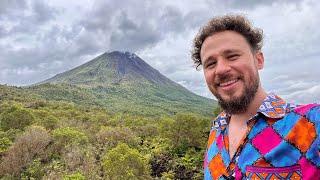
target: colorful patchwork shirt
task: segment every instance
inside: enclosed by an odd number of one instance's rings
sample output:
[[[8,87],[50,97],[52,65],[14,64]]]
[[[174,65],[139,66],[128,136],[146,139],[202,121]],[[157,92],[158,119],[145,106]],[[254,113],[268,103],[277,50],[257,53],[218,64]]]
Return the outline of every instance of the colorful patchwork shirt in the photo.
[[[258,109],[257,114],[247,121],[248,129],[239,146],[234,156],[231,159],[229,154],[228,123],[231,116],[223,112],[214,120],[213,126],[210,132],[207,149],[204,161],[204,179],[286,179],[305,179],[320,180],[320,104],[312,104],[297,106],[287,103],[279,97],[273,94],[269,94]]]

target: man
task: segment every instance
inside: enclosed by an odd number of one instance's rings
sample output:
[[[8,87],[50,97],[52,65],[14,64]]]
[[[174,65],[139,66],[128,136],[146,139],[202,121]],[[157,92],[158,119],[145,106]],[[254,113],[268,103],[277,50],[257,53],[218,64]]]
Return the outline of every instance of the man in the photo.
[[[214,121],[209,137],[207,149],[204,161],[204,169],[205,179],[320,179],[320,105],[314,104],[299,106],[287,103],[277,95],[266,93],[261,85],[258,71],[264,68],[264,57],[261,50],[262,46],[263,35],[261,30],[253,27],[245,17],[240,15],[228,15],[211,19],[199,32],[195,38],[192,58],[197,67],[202,66],[207,85],[210,90],[217,99],[223,111]]]

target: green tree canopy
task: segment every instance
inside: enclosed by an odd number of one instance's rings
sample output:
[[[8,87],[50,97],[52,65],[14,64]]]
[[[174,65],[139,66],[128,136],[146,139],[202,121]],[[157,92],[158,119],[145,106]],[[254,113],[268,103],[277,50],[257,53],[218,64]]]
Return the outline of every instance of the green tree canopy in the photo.
[[[115,147],[118,143],[125,143],[132,146],[136,146],[138,144],[139,140],[139,139],[131,129],[127,127],[102,127],[98,133],[96,135],[97,142],[98,142],[104,146],[108,147],[106,148],[111,148]]]
[[[174,119],[165,119],[161,122],[160,127],[160,131],[162,135],[163,136],[171,140],[171,141],[173,145],[179,152],[183,153],[190,147],[202,148],[203,147],[205,142],[206,142],[207,135],[205,132],[205,130],[209,120],[190,114],[177,114]]]
[[[108,151],[103,158],[103,164],[105,175],[107,179],[115,180],[120,179],[148,179],[150,178],[148,162],[146,160],[136,149],[131,148],[127,145],[123,143],[121,143],[116,147]]]
[[[77,144],[75,145],[85,144],[88,142],[88,138],[84,133],[80,131],[75,128],[67,127],[63,127],[65,128],[60,128],[56,129],[52,132],[54,140],[55,140],[57,144],[65,146],[70,145]]]
[[[5,131],[9,130],[10,129],[19,129],[23,130],[26,126],[32,125],[30,124],[34,121],[34,117],[30,111],[24,108],[15,105],[10,108],[6,110],[2,113],[0,115],[0,127]]]

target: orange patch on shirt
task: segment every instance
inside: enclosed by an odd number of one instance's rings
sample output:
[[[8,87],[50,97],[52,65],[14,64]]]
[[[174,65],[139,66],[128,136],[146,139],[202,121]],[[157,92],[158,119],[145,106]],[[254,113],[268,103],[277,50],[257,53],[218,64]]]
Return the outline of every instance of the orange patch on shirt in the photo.
[[[284,102],[286,101],[281,100],[279,101],[275,101],[271,102],[271,104],[273,107],[280,106],[286,103]]]
[[[209,170],[213,179],[218,179],[220,176],[228,174],[226,172],[226,168],[223,162],[222,158],[220,154],[217,154],[209,163]]]
[[[258,159],[255,163],[254,166],[261,167],[271,167],[271,165],[263,158]]]
[[[213,129],[210,133],[208,140],[207,148],[209,148],[214,140],[215,140],[216,135],[216,131],[214,130]]]
[[[316,136],[316,131],[313,125],[313,123],[309,122],[306,118],[302,117],[291,130],[289,134],[288,134],[286,138],[287,140],[295,145],[303,152],[305,152],[307,151],[314,140]]]
[[[232,163],[229,164],[229,169],[233,171],[234,171],[236,165],[232,162]]]
[[[284,113],[284,109],[282,108],[275,108],[275,111],[279,114],[283,114]]]
[[[267,111],[268,116],[272,117],[276,117],[276,113],[272,111],[268,112]]]
[[[227,135],[225,135],[224,138],[224,142],[226,150],[229,152],[229,139]]]

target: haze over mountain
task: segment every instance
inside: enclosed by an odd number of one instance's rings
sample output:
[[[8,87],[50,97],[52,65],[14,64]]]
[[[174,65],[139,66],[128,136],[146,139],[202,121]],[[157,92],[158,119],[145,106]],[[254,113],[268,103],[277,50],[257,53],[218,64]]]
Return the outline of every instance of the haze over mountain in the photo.
[[[105,53],[82,65],[68,71],[64,72],[44,81],[29,87],[28,89],[49,100],[65,100],[80,104],[86,104],[102,106],[112,111],[119,112],[128,112],[151,115],[156,114],[174,114],[178,112],[192,112],[207,115],[211,114],[216,101],[199,96],[191,92],[182,86],[169,79],[153,68],[135,54],[128,52],[112,51],[114,52]]]

